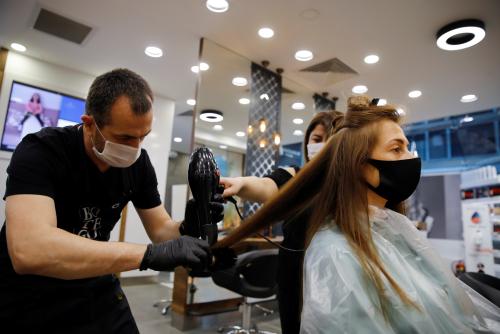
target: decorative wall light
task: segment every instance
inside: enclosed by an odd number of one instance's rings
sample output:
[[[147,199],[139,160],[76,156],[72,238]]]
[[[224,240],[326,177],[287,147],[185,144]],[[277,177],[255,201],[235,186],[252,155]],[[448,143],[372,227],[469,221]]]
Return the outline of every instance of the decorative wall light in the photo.
[[[247,129],[247,131],[249,135],[253,133],[253,129],[252,125],[249,125]]]
[[[275,145],[280,145],[281,139],[280,135],[277,133],[275,133],[273,137],[274,137],[273,140]]]
[[[266,128],[266,121],[265,119],[261,119],[260,121],[259,119],[259,129],[261,133],[265,132]]]
[[[209,109],[207,109],[202,111],[201,110],[200,116],[199,116],[201,120],[208,122],[221,122],[223,119],[223,114],[221,111]]]
[[[265,148],[267,144],[267,141],[265,139],[261,139],[259,142],[259,147],[261,148]]]
[[[443,50],[452,51],[460,50],[474,46],[483,40],[486,34],[484,21],[473,19],[467,19],[453,22],[441,28],[436,35],[437,40],[436,41],[437,46]]]

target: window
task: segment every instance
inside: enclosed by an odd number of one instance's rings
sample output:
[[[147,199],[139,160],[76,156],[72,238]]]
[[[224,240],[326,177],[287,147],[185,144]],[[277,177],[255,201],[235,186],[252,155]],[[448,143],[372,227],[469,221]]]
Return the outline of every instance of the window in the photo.
[[[440,159],[447,158],[447,145],[446,130],[442,130],[430,131],[429,134],[429,155],[430,159]]]
[[[484,155],[496,153],[496,147],[494,126],[493,122],[490,123],[478,124],[460,127],[452,132],[451,136],[452,148],[452,156],[456,157],[476,155]]]

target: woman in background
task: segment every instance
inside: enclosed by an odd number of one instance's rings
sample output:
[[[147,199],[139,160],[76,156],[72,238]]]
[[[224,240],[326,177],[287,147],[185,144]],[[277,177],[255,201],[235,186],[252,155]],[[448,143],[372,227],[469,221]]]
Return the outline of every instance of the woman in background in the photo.
[[[41,127],[44,127],[44,123],[41,117],[43,114],[43,108],[40,94],[36,93],[34,93],[31,98],[29,102],[26,105],[25,115],[21,122],[20,122],[18,126],[18,130],[21,131],[24,124],[27,119],[32,116],[35,116],[40,124]]]
[[[300,317],[302,306],[302,268],[304,252],[295,252],[279,249],[279,263],[277,280],[278,286],[278,299],[282,334],[298,334],[300,329]],[[252,176],[231,178],[221,178],[221,184],[225,186],[223,197],[236,195],[244,199],[264,203],[274,195],[298,172],[300,168],[294,167],[278,168],[269,175],[262,178]],[[322,148],[329,137],[333,134],[343,118],[343,113],[335,111],[317,113],[307,127],[304,140],[304,156],[307,164]],[[302,250],[305,246],[305,237],[307,222],[310,218],[311,211],[307,210],[287,219],[282,225],[283,237],[282,246],[291,249]]]
[[[407,150],[408,142],[399,124],[399,114],[390,106],[376,107],[365,97],[349,98],[348,111],[340,128],[330,139],[321,152],[290,182],[260,210],[230,235],[215,246],[229,246],[266,226],[295,214],[309,206],[313,211],[307,228],[306,241],[307,249],[304,262],[304,300],[301,318],[301,333],[471,333],[500,332],[500,310],[488,301],[462,284],[443,263],[425,239],[421,238],[410,221],[403,214],[403,201],[414,192],[420,177],[420,160]]]

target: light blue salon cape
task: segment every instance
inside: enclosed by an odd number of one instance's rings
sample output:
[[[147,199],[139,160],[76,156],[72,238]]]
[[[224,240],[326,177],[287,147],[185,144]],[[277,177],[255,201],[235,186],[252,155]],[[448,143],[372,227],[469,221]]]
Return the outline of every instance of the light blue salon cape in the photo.
[[[386,321],[377,307],[378,300],[374,286],[365,280],[359,261],[344,236],[337,227],[331,224],[317,232],[306,252],[304,261],[303,304],[301,324],[301,333],[371,333],[420,333],[424,334],[441,333],[500,333],[500,309],[458,280],[425,239],[421,238],[413,224],[404,216],[388,209],[370,208],[370,221],[372,236],[384,266],[413,302],[420,306],[421,312],[403,303],[384,278],[390,303],[389,308],[390,322]]]

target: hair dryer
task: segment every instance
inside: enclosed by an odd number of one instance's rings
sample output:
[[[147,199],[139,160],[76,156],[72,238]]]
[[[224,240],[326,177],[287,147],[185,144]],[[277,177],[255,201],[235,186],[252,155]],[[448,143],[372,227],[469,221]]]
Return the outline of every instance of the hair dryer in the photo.
[[[218,232],[217,225],[211,222],[209,202],[213,201],[218,189],[220,178],[220,173],[212,152],[209,148],[205,147],[195,149],[191,156],[188,171],[188,180],[191,191],[195,200],[196,209],[202,238],[208,241],[209,245],[213,245],[217,240]]]

